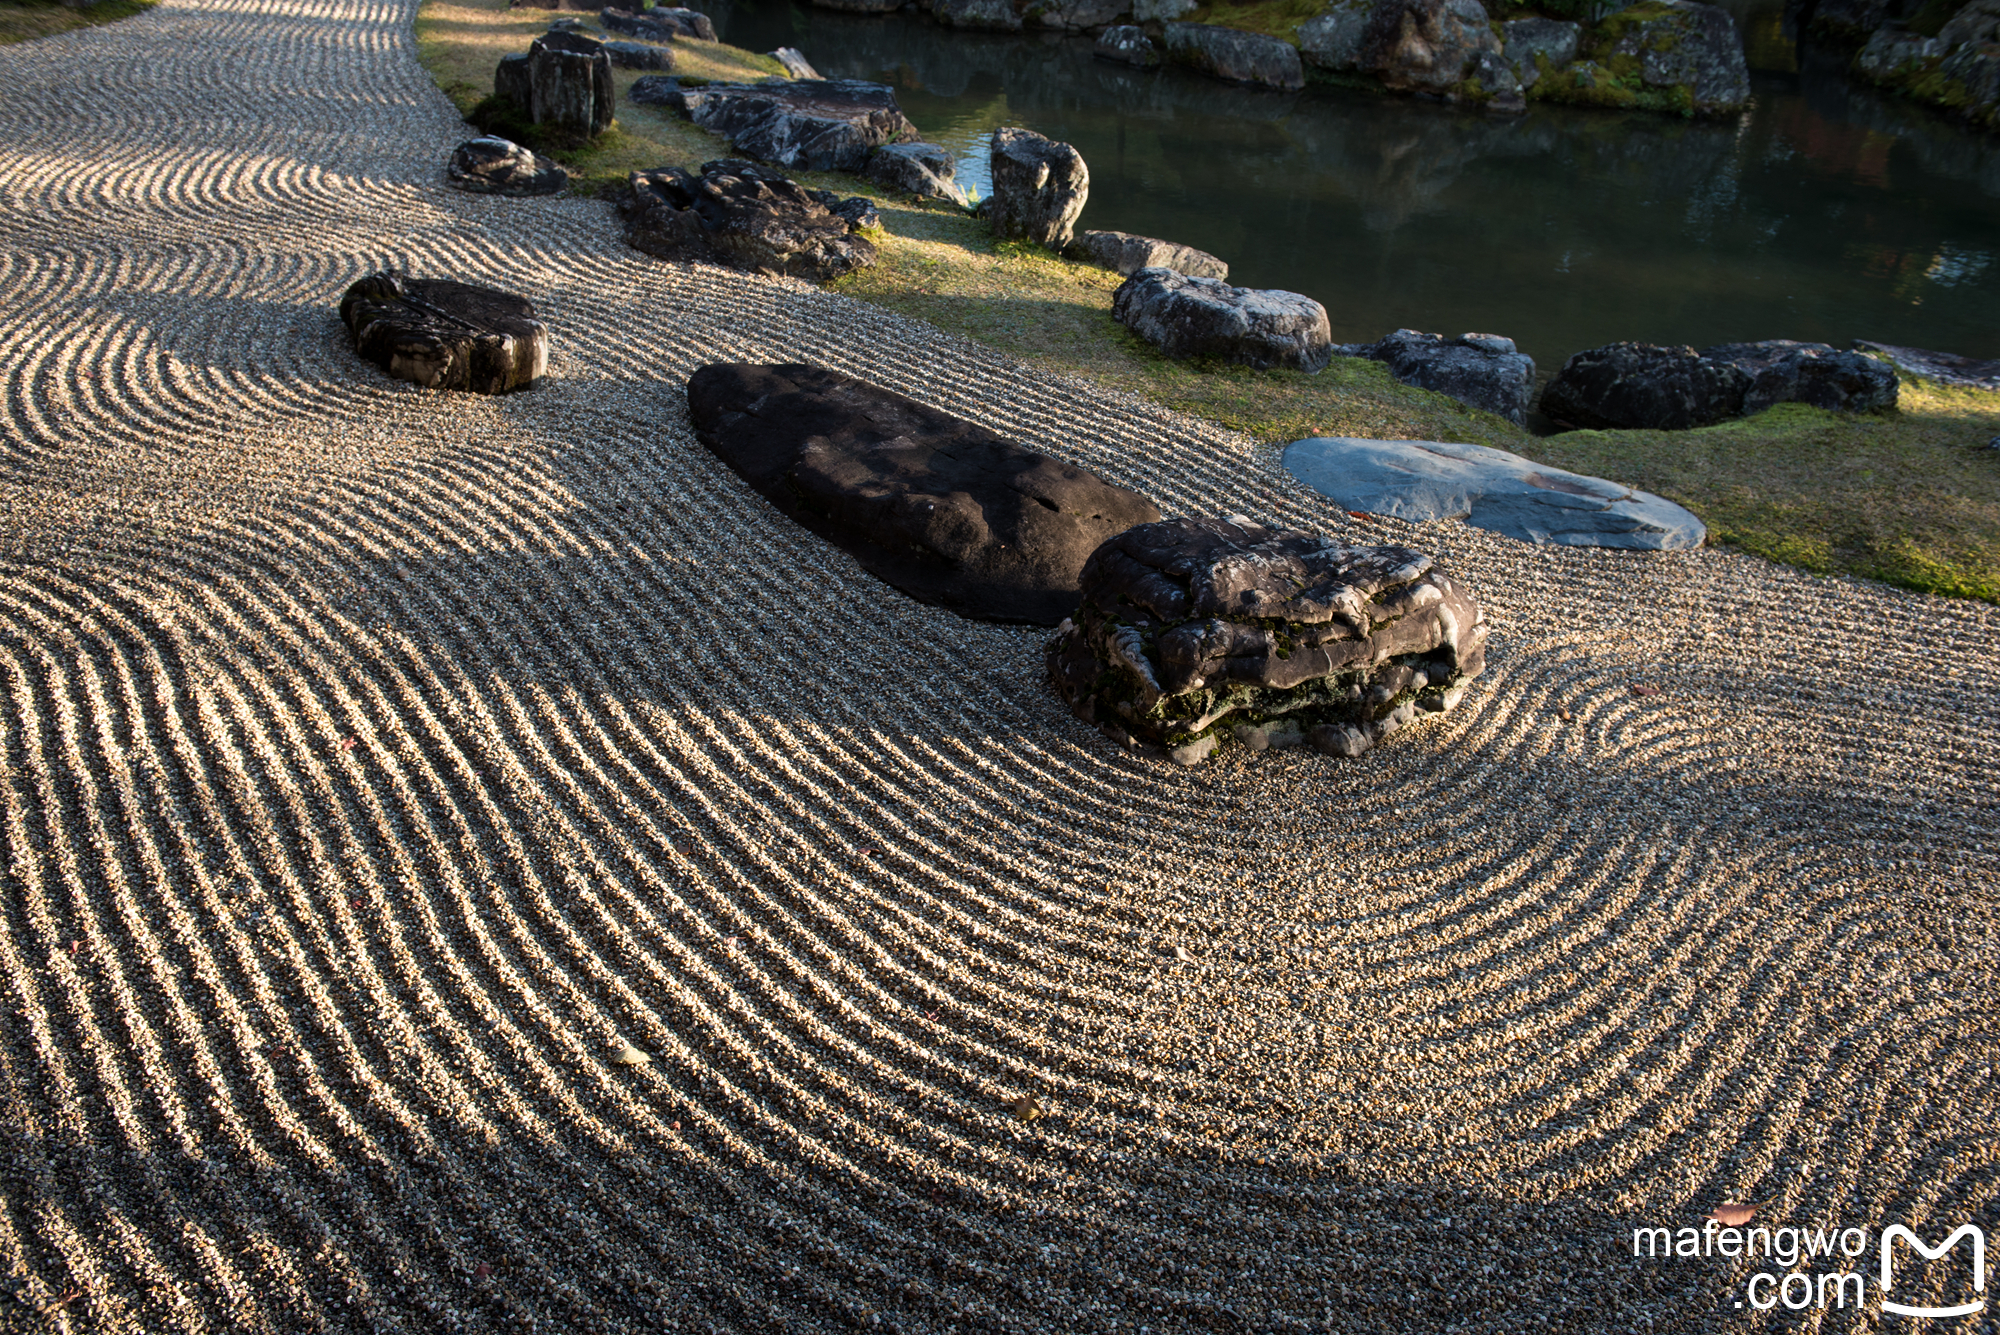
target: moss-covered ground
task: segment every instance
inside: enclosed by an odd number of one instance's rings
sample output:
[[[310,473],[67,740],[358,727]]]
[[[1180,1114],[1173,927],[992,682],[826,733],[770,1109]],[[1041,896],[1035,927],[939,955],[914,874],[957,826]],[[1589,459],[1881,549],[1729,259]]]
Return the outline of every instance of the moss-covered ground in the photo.
[[[132,16],[151,8],[155,0],[104,0],[85,8],[74,8],[52,0],[13,0],[9,3],[0,3],[0,44],[9,44],[50,36],[84,27],[104,24]]]
[[[1792,405],[1710,429],[1687,432],[1577,432],[1542,438],[1444,397],[1402,385],[1374,362],[1340,359],[1317,376],[1166,359],[1111,319],[1117,276],[1019,242],[996,242],[984,223],[941,203],[907,199],[853,176],[803,172],[802,183],[875,199],[882,218],[878,266],[840,280],[835,290],[977,340],[1018,359],[1120,389],[1273,443],[1313,435],[1440,439],[1486,444],[1663,494],[1699,514],[1715,541],[1818,572],[1856,574],[1937,593],[2000,601],[2000,450],[1986,447],[2000,432],[2000,396],[1906,382],[1895,413],[1849,417]],[[491,94],[493,65],[546,29],[552,11],[507,8],[504,0],[428,0],[417,19],[421,58],[462,111],[473,111]],[[620,101],[615,129],[590,147],[552,150],[579,176],[581,190],[605,193],[633,169],[698,163],[728,153],[726,142],[665,112]],[[758,78],[779,72],[769,58],[709,43],[678,42],[676,72],[713,79]],[[637,75],[618,72],[620,95]]]

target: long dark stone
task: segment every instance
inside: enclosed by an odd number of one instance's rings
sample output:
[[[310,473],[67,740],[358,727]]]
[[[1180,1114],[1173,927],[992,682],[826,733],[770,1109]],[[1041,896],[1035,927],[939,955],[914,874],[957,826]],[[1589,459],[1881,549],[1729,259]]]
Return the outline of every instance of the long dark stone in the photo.
[[[915,599],[979,620],[1054,625],[1077,607],[1078,575],[1091,552],[1113,534],[1160,517],[1157,508],[1144,497],[935,408],[831,370],[807,365],[711,364],[696,371],[688,383],[689,408],[696,433],[707,447],[787,516],[851,554],[870,572]]]
[[[338,307],[358,353],[394,377],[429,387],[496,394],[528,386],[547,369],[549,334],[528,300],[501,291],[448,280],[411,278],[391,271],[360,280],[348,289]]]

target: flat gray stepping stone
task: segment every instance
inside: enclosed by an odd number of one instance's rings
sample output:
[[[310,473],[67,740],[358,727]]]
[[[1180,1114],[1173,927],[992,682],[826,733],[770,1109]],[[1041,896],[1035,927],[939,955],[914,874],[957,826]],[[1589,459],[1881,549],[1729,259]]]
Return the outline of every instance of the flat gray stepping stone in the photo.
[[[1606,480],[1548,467],[1516,454],[1484,446],[1426,441],[1386,441],[1339,437],[1302,439],[1287,446],[1283,462],[1293,476],[1347,510],[1422,522],[1462,516],[1470,525],[1532,543],[1645,550],[1678,550],[1699,547],[1706,539],[1705,525],[1687,509],[1657,496]]]
[[[359,354],[393,376],[433,388],[496,394],[528,386],[547,369],[549,344],[547,328],[535,318],[530,301],[501,291],[448,280],[418,279],[387,271],[355,282],[345,293],[338,309]]]

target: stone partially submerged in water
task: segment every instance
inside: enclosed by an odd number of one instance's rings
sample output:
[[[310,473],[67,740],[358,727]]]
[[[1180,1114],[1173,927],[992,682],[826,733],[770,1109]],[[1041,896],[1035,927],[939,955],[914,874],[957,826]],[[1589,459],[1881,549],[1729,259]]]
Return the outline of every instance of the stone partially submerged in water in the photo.
[[[1357,756],[1421,716],[1453,708],[1483,669],[1487,627],[1479,604],[1422,553],[1401,546],[1350,546],[1304,532],[1263,527],[1246,519],[1195,518],[1140,525],[1105,542],[1083,567],[1079,610],[1048,646],[1051,682],[1077,715],[1125,745],[1162,752],[1180,763],[1196,764],[1228,737],[1255,749],[1304,744],[1330,754]]]

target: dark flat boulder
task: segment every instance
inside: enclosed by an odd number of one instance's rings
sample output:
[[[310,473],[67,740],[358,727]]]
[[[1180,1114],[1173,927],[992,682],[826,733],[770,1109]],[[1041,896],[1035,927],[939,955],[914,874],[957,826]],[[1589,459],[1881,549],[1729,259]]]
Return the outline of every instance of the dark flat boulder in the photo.
[[[394,377],[432,388],[496,394],[526,387],[547,370],[549,335],[527,299],[499,291],[449,280],[417,279],[391,271],[365,278],[349,286],[338,308],[358,353]]]
[[[691,419],[702,442],[783,513],[855,557],[868,571],[914,598],[978,620],[1053,625],[1076,609],[1079,574],[1091,552],[1113,534],[1160,517],[1148,499],[936,409],[833,371],[806,365],[713,364],[697,369],[687,385]]]
[[[821,283],[876,262],[875,245],[852,232],[871,223],[873,208],[866,199],[847,201],[862,207],[847,210],[833,193],[807,190],[775,170],[731,159],[705,163],[699,174],[671,166],[632,174],[619,207],[626,221],[626,240],[636,248],[663,259],[717,264],[767,275],[790,275]]]
[[[644,40],[666,42],[677,38],[708,41],[717,41],[717,32],[708,16],[692,9],[677,7],[657,7],[640,12],[608,6],[600,11],[600,21],[606,29]]]
[[[2000,390],[2000,359],[1982,361],[1955,354],[1860,340],[1855,340],[1856,351],[1876,353],[1909,375],[1933,380],[1948,386],[1993,391]]]
[[[539,196],[557,193],[568,186],[568,172],[554,161],[501,137],[485,136],[457,145],[447,165],[447,184],[467,192],[519,196]]]
[[[1706,528],[1696,516],[1666,499],[1602,479],[1544,466],[1517,454],[1476,445],[1420,441],[1386,441],[1336,437],[1303,439],[1288,446],[1282,458],[1291,474],[1347,511],[1383,515],[1419,523],[1462,516],[1469,525],[1537,544],[1604,547],[1632,550],[1673,550],[1700,547]]]
[[[1453,708],[1483,669],[1487,627],[1479,604],[1425,555],[1401,546],[1350,546],[1302,531],[1267,528],[1245,519],[1192,518],[1139,525],[1106,541],[1082,568],[1078,611],[1048,646],[1050,680],[1075,713],[1125,745],[1155,749],[1182,763],[1196,763],[1229,738],[1256,749],[1305,743],[1330,754],[1358,755],[1421,716]]]
[[[1286,368],[1315,372],[1324,369],[1333,355],[1329,320],[1323,305],[1306,296],[1285,291],[1239,288],[1215,279],[1195,277],[1164,268],[1145,268],[1133,274],[1114,293],[1113,317],[1173,358],[1207,356],[1263,369]]]
[[[1304,79],[1299,49],[1279,38],[1219,25],[1171,22],[1163,27],[1167,60],[1220,79],[1290,91],[1304,87]]]
[[[651,71],[670,71],[676,66],[672,48],[662,44],[634,41],[612,41],[603,43],[603,49],[615,67]]]
[[[1383,362],[1397,379],[1407,384],[1445,394],[1471,406],[1502,416],[1518,425],[1524,425],[1533,390],[1536,365],[1509,339],[1495,335],[1468,333],[1453,339],[1409,329],[1397,330],[1372,344],[1343,346],[1341,353]]]
[[[1701,357],[1735,366],[1753,377],[1745,396],[1744,412],[1754,414],[1781,402],[1798,402],[1823,409],[1856,412],[1895,407],[1898,396],[1898,381],[1893,368],[1857,352],[1838,350],[1829,345],[1786,340],[1766,341],[1717,345],[1700,350]]]
[[[1083,260],[1128,277],[1143,268],[1164,267],[1179,273],[1222,280],[1228,278],[1229,266],[1217,257],[1189,246],[1115,230],[1088,230],[1079,232],[1065,252],[1070,258]]]
[[[1752,376],[1735,366],[1702,357],[1690,347],[1671,347],[1622,341],[1572,355],[1541,395],[1541,411],[1559,424],[1577,428],[1682,430],[1710,425],[1742,415]]]
[[[917,140],[918,132],[899,107],[893,90],[886,85],[856,80],[799,80],[756,85],[714,84],[693,88],[676,86],[667,100],[697,125],[728,137],[739,152],[757,159],[799,169],[862,172],[873,151],[886,144]]]

